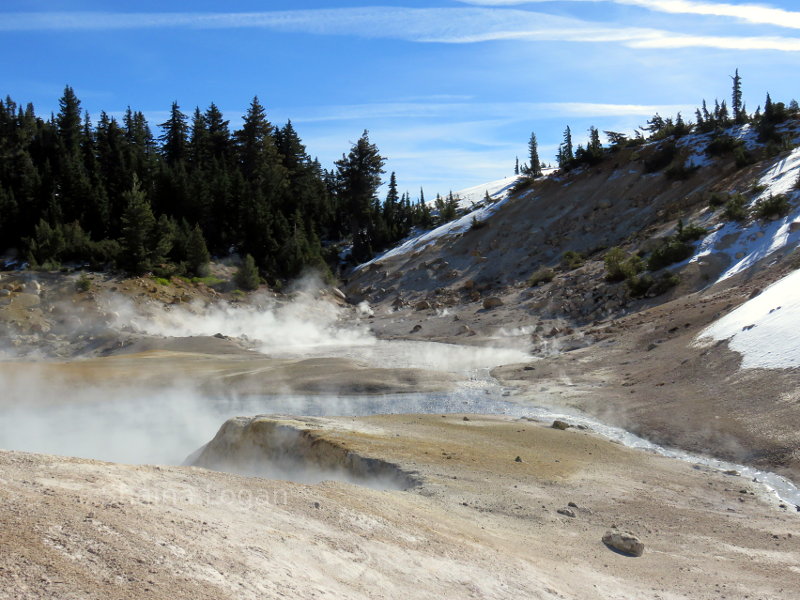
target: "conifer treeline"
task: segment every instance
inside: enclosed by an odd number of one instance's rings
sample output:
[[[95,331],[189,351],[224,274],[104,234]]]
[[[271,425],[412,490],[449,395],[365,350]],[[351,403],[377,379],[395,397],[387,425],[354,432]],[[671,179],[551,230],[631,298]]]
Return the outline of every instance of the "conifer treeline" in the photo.
[[[213,103],[203,112],[199,108],[188,118],[174,102],[157,138],[141,112],[128,109],[120,122],[103,112],[95,125],[84,113],[72,88],[68,86],[59,102],[59,113],[46,120],[36,115],[31,104],[23,108],[9,98],[0,102],[0,252],[13,248],[33,264],[52,265],[73,260],[123,268],[136,274],[151,271],[202,275],[209,251],[222,257],[232,251],[253,256],[262,273],[273,279],[294,277],[308,266],[324,269],[338,261],[334,240],[353,240],[353,260],[362,261],[406,235],[414,225],[431,224],[430,210],[420,201],[412,204],[408,194],[398,195],[396,177],[392,174],[385,203],[377,198],[385,160],[365,133],[329,172],[311,158],[291,122],[280,128],[270,123],[257,97],[251,103],[238,130],[232,131],[228,121]]]

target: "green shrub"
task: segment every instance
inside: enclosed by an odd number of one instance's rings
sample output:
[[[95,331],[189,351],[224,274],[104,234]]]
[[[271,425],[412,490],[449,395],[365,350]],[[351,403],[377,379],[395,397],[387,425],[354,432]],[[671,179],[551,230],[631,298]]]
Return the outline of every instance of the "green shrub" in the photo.
[[[767,186],[763,184],[754,184],[749,191],[753,196],[758,195],[762,193],[767,190]]]
[[[645,274],[628,279],[626,282],[629,292],[632,297],[656,296],[660,295],[677,286],[680,282],[680,278],[676,273],[670,272],[665,272],[656,277],[649,274]]]
[[[726,154],[735,152],[738,149],[743,147],[743,141],[724,134],[714,137],[705,149],[706,154],[713,156],[722,156]]]
[[[477,230],[482,228],[486,226],[488,222],[484,221],[478,221],[475,215],[473,215],[471,222],[470,229],[473,230]]]
[[[684,227],[682,220],[679,220],[676,237],[679,241],[686,242],[694,242],[704,237],[708,232],[706,228],[693,224]]]
[[[75,285],[76,291],[81,292],[87,292],[91,290],[92,286],[92,279],[88,275],[84,273],[77,280]]]
[[[528,285],[532,287],[540,284],[541,283],[547,283],[553,280],[555,276],[555,272],[551,268],[547,267],[541,267],[534,272],[528,280]]]
[[[652,253],[648,260],[648,270],[655,271],[688,258],[693,254],[694,250],[693,246],[689,243],[672,236],[664,239],[661,243]]]
[[[644,171],[647,173],[651,173],[656,172],[666,167],[672,162],[676,154],[676,148],[674,143],[664,143],[651,154],[644,162]]]
[[[561,260],[561,267],[566,270],[572,270],[576,269],[580,267],[584,264],[585,260],[584,256],[581,253],[571,250],[564,253]]]
[[[644,270],[644,266],[640,257],[636,255],[629,255],[619,247],[611,247],[604,257],[604,261],[606,272],[606,279],[609,281],[621,281],[635,277],[639,273]]]
[[[735,161],[736,167],[740,169],[754,163],[755,159],[751,153],[746,150],[742,145],[734,150],[733,154]]]
[[[708,203],[710,208],[716,208],[725,205],[731,197],[729,193],[716,191],[711,193],[708,199]]]
[[[723,214],[723,218],[730,221],[743,221],[747,219],[748,213],[745,204],[745,198],[740,194],[736,194],[727,201]]]
[[[163,286],[167,286],[170,285],[170,281],[168,279],[161,277],[153,277],[154,282],[158,284]]]
[[[627,279],[626,280],[626,284],[629,294],[633,297],[641,297],[645,296],[652,285],[654,281],[652,275],[646,273],[642,275],[636,275]]]
[[[788,199],[785,194],[781,194],[774,196],[771,193],[768,198],[760,200],[756,205],[754,209],[755,215],[761,219],[766,219],[784,216],[789,213],[790,207]]]

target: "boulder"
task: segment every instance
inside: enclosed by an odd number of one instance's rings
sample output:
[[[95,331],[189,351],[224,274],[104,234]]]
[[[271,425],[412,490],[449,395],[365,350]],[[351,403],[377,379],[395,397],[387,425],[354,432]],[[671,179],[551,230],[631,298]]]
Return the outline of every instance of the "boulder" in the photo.
[[[431,305],[427,300],[423,300],[418,302],[415,306],[415,310],[419,311],[431,309]]]
[[[624,554],[636,557],[642,556],[644,549],[644,544],[634,535],[630,533],[620,532],[615,532],[610,530],[603,536],[602,540],[605,545]]]
[[[503,305],[503,303],[501,299],[497,297],[487,297],[483,302],[483,307],[488,310],[493,309],[499,307]]]
[[[555,420],[551,426],[552,428],[560,430],[565,430],[571,427],[572,426],[568,423],[564,421],[560,420]]]

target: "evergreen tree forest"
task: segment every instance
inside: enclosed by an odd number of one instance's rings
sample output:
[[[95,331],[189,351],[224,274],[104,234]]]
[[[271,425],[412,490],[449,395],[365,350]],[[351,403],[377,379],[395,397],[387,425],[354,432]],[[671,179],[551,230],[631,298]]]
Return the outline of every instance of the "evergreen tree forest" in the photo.
[[[257,97],[251,101],[239,130],[234,130],[213,102],[204,112],[198,108],[189,116],[174,102],[167,120],[154,131],[142,113],[128,108],[121,121],[103,112],[95,122],[84,112],[73,89],[67,86],[59,102],[59,112],[46,119],[36,114],[32,105],[20,106],[10,98],[0,101],[0,252],[15,252],[18,261],[49,269],[71,262],[136,274],[151,272],[164,276],[180,274],[204,276],[211,256],[249,255],[262,276],[274,281],[295,277],[309,267],[326,271],[339,265],[339,241],[353,242],[352,260],[363,261],[407,235],[415,225],[431,226],[431,215],[421,198],[413,204],[408,194],[398,195],[396,176],[392,172],[386,200],[378,198],[385,160],[365,132],[331,171],[311,157],[290,121],[281,127],[272,124]]]

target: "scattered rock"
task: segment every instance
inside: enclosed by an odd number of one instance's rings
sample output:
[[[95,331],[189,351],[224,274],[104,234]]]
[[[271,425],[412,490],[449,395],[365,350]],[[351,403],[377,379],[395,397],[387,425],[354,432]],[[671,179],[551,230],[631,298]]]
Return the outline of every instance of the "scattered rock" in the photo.
[[[561,430],[565,430],[571,427],[572,426],[568,423],[564,421],[560,420],[554,420],[554,421],[551,426],[551,428]]]
[[[498,297],[489,297],[484,300],[483,305],[484,309],[490,310],[499,307],[503,305],[502,300]]]
[[[576,516],[575,512],[567,508],[557,509],[557,513],[571,518],[575,518]]]
[[[602,538],[602,542],[607,546],[624,554],[636,557],[642,556],[644,549],[644,545],[637,537],[630,533],[613,532],[609,530]]]

